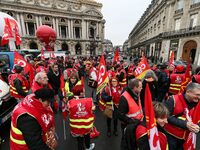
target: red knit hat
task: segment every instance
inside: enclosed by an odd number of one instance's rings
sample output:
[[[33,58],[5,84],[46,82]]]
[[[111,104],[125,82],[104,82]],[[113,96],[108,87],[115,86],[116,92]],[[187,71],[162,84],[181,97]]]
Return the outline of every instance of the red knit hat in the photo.
[[[176,72],[179,72],[180,73],[184,71],[184,66],[180,65],[177,65],[176,68]]]

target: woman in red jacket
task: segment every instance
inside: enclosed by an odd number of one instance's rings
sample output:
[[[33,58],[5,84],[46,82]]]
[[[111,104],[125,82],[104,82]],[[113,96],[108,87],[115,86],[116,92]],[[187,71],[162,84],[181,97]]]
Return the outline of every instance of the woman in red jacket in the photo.
[[[110,81],[110,85],[107,85],[107,86],[103,92],[101,93],[101,97],[102,99],[100,101],[101,105],[107,106],[111,106],[111,107],[113,110],[113,114],[112,116],[114,124],[114,130],[113,134],[116,136],[118,135],[117,130],[117,126],[118,122],[117,117],[117,111],[119,103],[120,95],[121,97],[122,88],[119,84],[118,80],[116,76],[112,77],[111,77]],[[107,136],[110,137],[111,135],[111,121],[112,119],[107,117]],[[103,109],[105,109],[104,107]]]

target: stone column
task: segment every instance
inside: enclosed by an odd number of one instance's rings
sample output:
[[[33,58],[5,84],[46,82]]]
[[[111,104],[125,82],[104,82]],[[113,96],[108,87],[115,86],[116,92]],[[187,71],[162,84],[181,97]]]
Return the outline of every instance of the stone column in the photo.
[[[74,31],[73,24],[73,20],[71,20],[71,32],[72,30],[71,35],[72,40],[74,37]]]
[[[89,39],[88,32],[88,21],[86,21],[86,39]]]
[[[96,37],[99,36],[99,23],[97,21],[96,28],[96,36],[95,34]]]
[[[57,28],[55,28],[57,35],[57,37],[60,37],[59,32],[59,27],[58,18],[56,18],[55,23],[55,27]]]
[[[35,16],[36,20],[36,27],[37,29],[40,25],[39,24],[39,20],[38,16]]]
[[[82,19],[82,39],[86,39],[86,24],[85,20]]]
[[[39,21],[40,27],[42,24],[42,19],[40,15],[39,17]]]
[[[56,27],[55,18],[52,18],[53,26],[53,28],[56,32]]]
[[[23,36],[26,35],[26,31],[25,26],[23,14],[20,14],[21,22],[22,30],[22,34]]]
[[[28,25],[27,21],[25,24],[26,32],[27,35],[31,35],[29,33]]]
[[[22,28],[20,20],[20,17],[18,13],[17,12],[16,16],[18,24],[19,24],[18,29],[20,34],[22,35]]]
[[[70,20],[68,20],[68,34],[70,40],[71,38],[71,27]]]

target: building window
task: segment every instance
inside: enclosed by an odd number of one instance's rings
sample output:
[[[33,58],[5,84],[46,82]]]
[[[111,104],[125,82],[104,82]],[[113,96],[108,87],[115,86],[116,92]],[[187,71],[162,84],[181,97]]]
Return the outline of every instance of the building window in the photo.
[[[175,22],[175,30],[179,30],[180,28],[181,19],[176,19]]]
[[[64,23],[65,21],[64,17],[63,19],[62,17],[61,22]]]
[[[74,28],[75,32],[75,38],[80,38],[80,27],[76,27]]]
[[[177,0],[176,10],[179,10],[183,8],[184,4],[184,0]]]
[[[195,15],[191,15],[190,20],[190,22],[189,29],[195,28],[193,27],[197,26],[197,20],[198,14],[193,14]]]
[[[9,11],[10,12],[7,12],[8,15],[13,16],[13,13]]]
[[[27,18],[31,20],[32,18],[33,20],[33,18],[31,14],[29,14],[28,13]]]
[[[45,19],[45,21],[50,21],[50,18],[46,16]]]
[[[26,23],[27,33],[28,35],[33,36],[35,35],[35,27],[33,22],[28,22]]]
[[[90,35],[89,33],[90,37],[89,35],[90,38],[94,38],[94,34],[95,34],[94,28],[90,27],[89,32],[90,30]]]
[[[200,0],[192,0],[192,4],[200,3]]]
[[[67,30],[66,26],[61,26],[60,28],[61,32],[60,30],[61,34],[62,39],[63,38],[66,38],[67,36],[67,31],[65,30]]]

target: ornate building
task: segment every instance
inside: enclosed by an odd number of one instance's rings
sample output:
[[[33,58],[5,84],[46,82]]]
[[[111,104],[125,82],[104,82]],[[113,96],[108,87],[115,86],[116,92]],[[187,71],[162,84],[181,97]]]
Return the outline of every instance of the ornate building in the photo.
[[[109,52],[113,51],[113,45],[111,41],[112,40],[105,39],[103,43],[103,50],[107,52]]]
[[[71,54],[79,54],[86,55],[90,54],[92,55],[101,54],[103,50],[104,32],[104,27],[105,21],[101,12],[102,4],[98,3],[94,0],[0,0],[0,11],[7,13],[13,17],[19,22],[21,29],[21,34],[23,41],[21,45],[20,44],[20,49],[41,49],[41,43],[36,39],[35,32],[39,26],[44,25],[48,25],[52,27],[56,31],[57,35],[57,39],[55,43],[54,50],[59,50],[70,51]]]
[[[162,57],[164,61],[168,61],[171,52],[175,50],[175,58],[178,60],[182,59],[182,60],[191,62],[195,65],[200,65],[200,18],[200,0],[153,0],[149,6],[144,13],[138,22],[129,35],[128,46],[132,51],[135,55],[144,53],[148,57],[153,57],[157,60]]]

